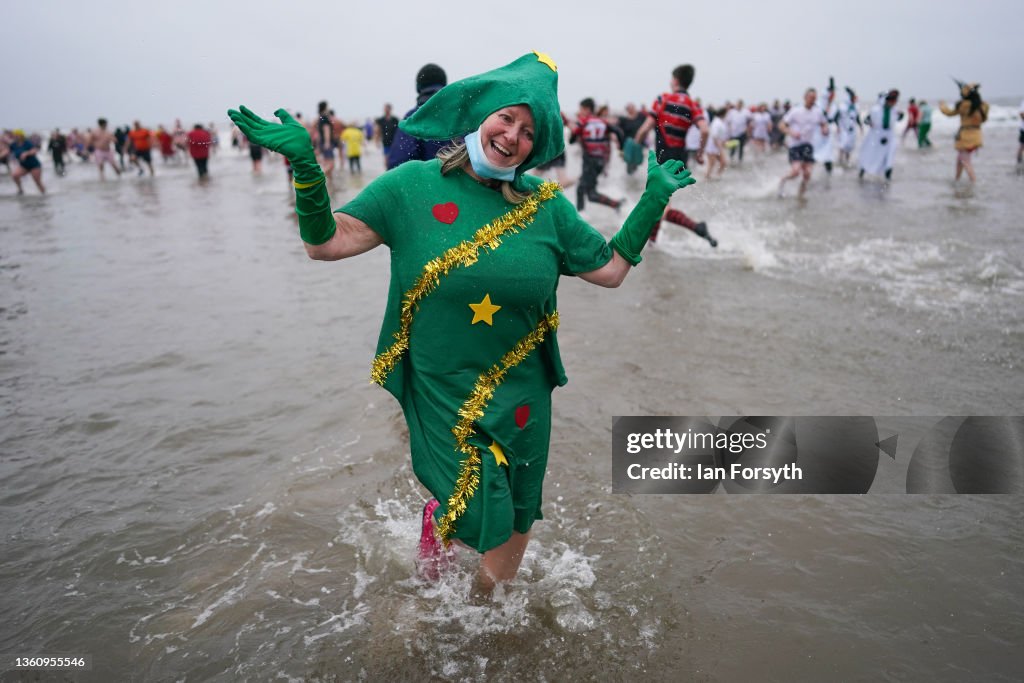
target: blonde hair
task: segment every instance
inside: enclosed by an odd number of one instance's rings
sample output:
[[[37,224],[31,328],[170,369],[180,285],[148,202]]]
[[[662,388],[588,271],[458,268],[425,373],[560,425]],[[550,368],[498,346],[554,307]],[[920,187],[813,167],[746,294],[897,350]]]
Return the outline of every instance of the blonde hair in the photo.
[[[437,153],[437,158],[442,161],[441,171],[442,175],[446,175],[455,170],[467,166],[470,162],[469,155],[464,141],[447,147]],[[507,202],[518,205],[531,196],[529,192],[517,191],[510,181],[501,181],[501,193]]]

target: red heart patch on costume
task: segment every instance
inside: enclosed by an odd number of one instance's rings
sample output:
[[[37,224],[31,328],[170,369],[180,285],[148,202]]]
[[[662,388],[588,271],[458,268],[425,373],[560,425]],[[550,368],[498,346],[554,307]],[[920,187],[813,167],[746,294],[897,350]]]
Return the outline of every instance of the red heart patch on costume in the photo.
[[[515,409],[515,423],[520,429],[524,428],[529,418],[530,408],[528,405],[522,405]]]
[[[457,218],[459,211],[457,206],[453,201],[448,203],[433,205],[432,212],[434,218],[443,223],[448,224],[452,224]]]

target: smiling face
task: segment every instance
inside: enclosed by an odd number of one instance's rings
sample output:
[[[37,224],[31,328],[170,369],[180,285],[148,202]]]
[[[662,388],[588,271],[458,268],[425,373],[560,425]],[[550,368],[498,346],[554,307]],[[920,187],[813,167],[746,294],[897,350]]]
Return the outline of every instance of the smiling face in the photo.
[[[532,153],[534,134],[534,120],[530,109],[525,105],[513,105],[501,109],[488,116],[480,126],[480,141],[487,160],[495,166],[506,168],[519,166]]]

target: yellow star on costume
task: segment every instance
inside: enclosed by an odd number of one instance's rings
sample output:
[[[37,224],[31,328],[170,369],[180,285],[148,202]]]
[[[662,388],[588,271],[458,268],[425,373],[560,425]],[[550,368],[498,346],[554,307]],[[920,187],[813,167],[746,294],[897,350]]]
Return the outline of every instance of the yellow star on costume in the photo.
[[[472,324],[482,321],[489,325],[493,325],[492,317],[497,311],[501,309],[501,306],[493,305],[490,300],[488,293],[479,304],[468,304],[470,308],[474,311],[474,316],[471,323]]]
[[[557,67],[553,59],[546,53],[535,51],[533,52],[538,56],[538,61],[548,66],[552,71],[557,72]]]
[[[496,462],[497,466],[503,465],[508,466],[509,464],[500,445],[493,441],[489,449],[494,455]]]

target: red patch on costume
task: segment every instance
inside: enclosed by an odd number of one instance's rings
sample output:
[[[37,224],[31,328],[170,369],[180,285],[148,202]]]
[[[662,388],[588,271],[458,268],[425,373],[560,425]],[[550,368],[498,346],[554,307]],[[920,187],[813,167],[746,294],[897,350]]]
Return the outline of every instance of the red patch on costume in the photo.
[[[524,428],[529,418],[530,410],[529,405],[522,405],[515,409],[515,423],[520,429]]]
[[[433,205],[432,212],[434,218],[443,223],[448,224],[452,224],[457,218],[459,211],[457,206],[453,201],[448,203]]]

